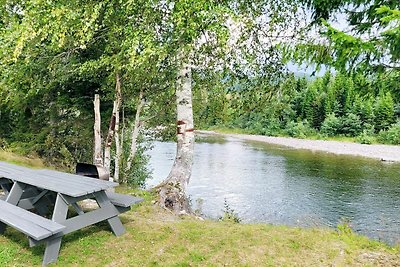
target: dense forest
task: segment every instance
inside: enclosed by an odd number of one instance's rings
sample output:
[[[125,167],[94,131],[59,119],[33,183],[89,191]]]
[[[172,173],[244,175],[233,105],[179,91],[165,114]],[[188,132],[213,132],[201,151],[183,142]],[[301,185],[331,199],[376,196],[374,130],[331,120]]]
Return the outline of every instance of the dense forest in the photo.
[[[332,74],[328,72],[322,77],[305,77],[297,78],[293,74],[289,74],[275,82],[267,81],[249,81],[231,85],[221,82],[211,88],[197,90],[195,96],[195,114],[197,114],[197,123],[200,128],[239,128],[253,134],[280,136],[290,136],[300,138],[317,138],[324,139],[328,137],[355,137],[357,142],[369,144],[377,142],[391,144],[400,144],[400,97],[399,76],[382,75],[371,78],[361,75]]]

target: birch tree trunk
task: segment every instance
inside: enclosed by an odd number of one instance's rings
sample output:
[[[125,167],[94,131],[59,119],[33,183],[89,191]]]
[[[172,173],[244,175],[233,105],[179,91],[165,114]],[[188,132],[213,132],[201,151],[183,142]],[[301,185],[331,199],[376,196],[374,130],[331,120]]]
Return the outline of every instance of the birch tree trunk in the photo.
[[[179,58],[181,65],[178,74],[176,88],[177,118],[177,148],[176,157],[172,168],[168,176],[156,189],[159,194],[159,200],[162,207],[167,208],[177,213],[190,213],[190,207],[188,199],[186,195],[186,189],[190,179],[192,170],[194,147],[194,130],[192,104],[191,68],[189,63],[183,60],[187,60],[180,56]]]
[[[101,126],[100,105],[100,96],[97,94],[95,94],[94,103],[94,112],[95,116],[94,129],[94,150],[93,163],[96,165],[103,165],[102,149],[101,132]]]
[[[140,115],[142,110],[145,103],[145,101],[143,95],[143,90],[141,90],[139,95],[139,99],[136,111],[134,126],[132,130],[131,139],[131,145],[130,152],[129,156],[127,160],[127,163],[126,170],[128,174],[131,169],[133,160],[135,156],[137,149],[137,140],[141,126]]]
[[[120,117],[119,113],[120,112],[116,113],[115,133],[115,144],[116,148],[115,163],[114,176],[114,180],[117,182],[119,182],[119,177],[120,161],[122,153],[122,148],[123,140],[120,141],[119,128],[120,121]]]
[[[116,89],[116,99],[118,106],[118,112],[116,112],[115,133],[116,154],[115,159],[115,165],[114,180],[119,183],[120,158],[121,159],[122,152],[122,148],[123,140],[120,139],[120,126],[119,128],[120,122],[120,110],[122,103],[122,96],[120,82],[119,74],[117,72],[116,76],[117,82],[118,80],[119,85]]]
[[[113,109],[110,121],[109,128],[105,144],[104,151],[104,168],[109,172],[110,172],[111,158],[111,147],[115,129],[116,119],[116,114],[117,104],[115,100],[113,104]]]
[[[104,166],[107,171],[110,172],[111,160],[111,147],[115,132],[116,124],[116,119],[117,115],[115,114],[119,113],[120,105],[120,100],[119,102],[121,88],[119,75],[117,72],[116,77],[116,93],[115,100],[113,104],[113,109],[110,121],[109,128],[105,144],[104,153]]]

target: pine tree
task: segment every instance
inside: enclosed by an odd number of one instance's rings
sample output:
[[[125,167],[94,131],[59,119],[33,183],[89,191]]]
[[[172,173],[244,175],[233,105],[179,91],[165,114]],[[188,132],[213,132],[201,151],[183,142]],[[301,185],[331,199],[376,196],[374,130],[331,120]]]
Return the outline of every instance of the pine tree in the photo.
[[[383,93],[383,91],[381,91],[379,96],[375,105],[375,113],[374,111],[375,119],[375,126],[378,131],[381,130],[387,129],[395,121],[394,112],[394,102],[393,100],[390,92]]]

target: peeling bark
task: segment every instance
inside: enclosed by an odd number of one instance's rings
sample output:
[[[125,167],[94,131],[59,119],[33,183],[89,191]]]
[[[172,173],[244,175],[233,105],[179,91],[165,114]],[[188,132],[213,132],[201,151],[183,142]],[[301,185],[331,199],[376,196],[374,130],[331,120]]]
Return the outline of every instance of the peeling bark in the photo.
[[[116,148],[115,163],[114,176],[114,180],[119,183],[120,158],[121,160],[122,151],[123,139],[120,139],[119,131],[120,117],[120,108],[122,104],[122,98],[120,82],[119,85],[116,89],[116,99],[118,108],[118,112],[116,112],[115,131],[115,142]],[[116,77],[117,81],[119,82],[120,80],[118,73],[117,72]],[[121,137],[123,138],[123,134]]]
[[[109,128],[105,144],[104,151],[104,168],[109,172],[110,172],[111,158],[111,147],[114,134],[115,130],[116,118],[116,113],[117,105],[116,101],[114,101],[113,106],[113,110],[110,121]]]
[[[114,138],[115,140],[116,151],[115,158],[114,179],[117,182],[119,182],[119,177],[120,161],[122,153],[122,148],[123,140],[120,141],[119,128],[120,117],[118,113],[120,112],[116,113],[115,134]]]
[[[186,189],[190,179],[192,170],[194,147],[194,131],[192,105],[191,67],[189,63],[184,61],[184,57],[180,57],[181,66],[178,73],[176,89],[177,117],[177,151],[175,160],[172,168],[168,176],[161,184],[156,187],[156,190],[159,194],[159,202],[162,207],[169,209],[176,213],[190,213],[190,208],[189,201],[186,195]]]
[[[103,165],[102,149],[101,132],[101,126],[100,105],[100,96],[97,94],[95,94],[94,105],[95,122],[94,123],[94,150],[93,163],[96,165]]]
[[[128,174],[130,170],[131,169],[133,160],[135,156],[137,149],[137,140],[141,126],[140,115],[144,105],[145,105],[143,90],[141,90],[139,94],[139,100],[137,106],[135,118],[134,125],[131,136],[131,145],[130,152],[129,156],[127,160],[127,165],[126,170]]]
[[[107,171],[110,172],[111,158],[111,149],[113,138],[115,133],[116,121],[117,113],[119,113],[120,101],[118,101],[119,96],[120,94],[120,90],[121,90],[119,74],[117,72],[116,77],[116,94],[115,99],[116,99],[113,104],[113,109],[110,121],[109,128],[105,144],[104,153],[104,166]]]

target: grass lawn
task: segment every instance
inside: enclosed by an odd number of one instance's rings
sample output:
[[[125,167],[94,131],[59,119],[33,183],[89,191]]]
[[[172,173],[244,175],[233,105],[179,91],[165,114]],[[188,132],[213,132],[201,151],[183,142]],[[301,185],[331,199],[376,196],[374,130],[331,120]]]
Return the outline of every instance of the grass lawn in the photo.
[[[3,150],[0,149],[0,161],[7,161],[7,162],[15,164],[33,168],[45,168],[45,166],[42,160],[36,157],[31,157],[21,156],[11,152]]]
[[[144,196],[146,201],[134,207],[131,211],[120,216],[127,230],[126,234],[116,238],[109,230],[106,222],[64,236],[58,262],[53,266],[400,266],[400,246],[391,247],[345,231],[341,232],[327,229],[309,229],[261,224],[242,224],[198,219],[187,216],[177,217],[153,204],[153,198],[149,193],[120,188],[117,190]],[[8,227],[5,234],[0,237],[0,266],[40,266],[44,250],[43,246],[29,248],[28,242],[24,235]]]

